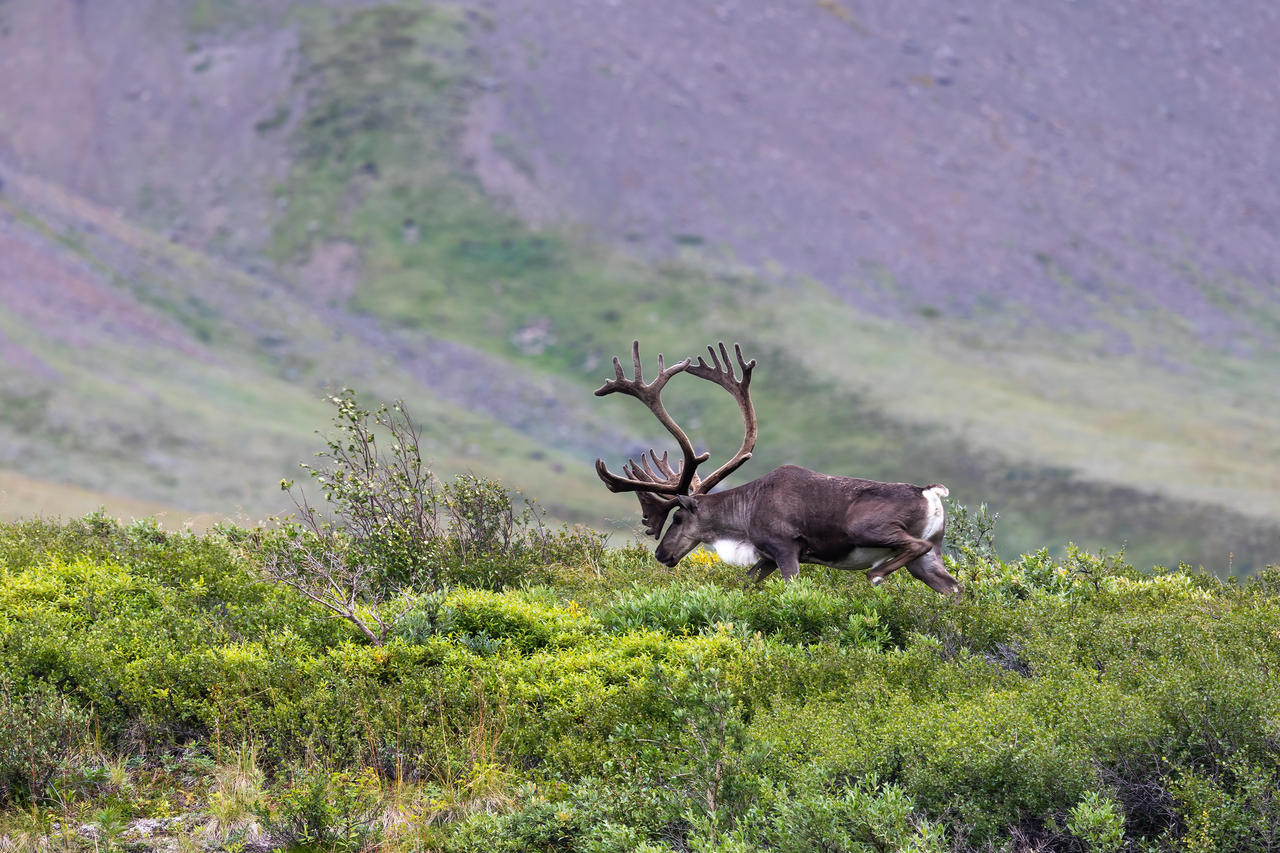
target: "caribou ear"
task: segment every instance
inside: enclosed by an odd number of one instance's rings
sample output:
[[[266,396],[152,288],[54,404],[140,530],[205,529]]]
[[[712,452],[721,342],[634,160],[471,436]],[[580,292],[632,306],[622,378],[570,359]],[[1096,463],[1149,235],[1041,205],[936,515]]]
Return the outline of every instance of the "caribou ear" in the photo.
[[[696,512],[697,504],[696,500],[694,497],[687,495],[677,495],[676,499],[679,505],[687,511],[691,513]]]

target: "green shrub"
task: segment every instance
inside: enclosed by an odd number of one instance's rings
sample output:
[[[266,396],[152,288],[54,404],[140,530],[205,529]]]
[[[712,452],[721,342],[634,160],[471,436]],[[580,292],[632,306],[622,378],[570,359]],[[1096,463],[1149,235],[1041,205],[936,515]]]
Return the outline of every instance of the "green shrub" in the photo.
[[[60,814],[101,815],[102,837],[115,844],[129,817],[152,808],[144,791],[177,746],[187,755],[221,755],[249,742],[261,772],[241,794],[220,766],[196,772],[195,794],[218,843],[240,844],[261,812],[280,840],[312,838],[328,847],[378,843],[382,823],[405,828],[383,841],[475,849],[799,849],[824,843],[927,849],[941,826],[956,847],[1099,849],[1128,849],[1275,850],[1280,819],[1280,701],[1271,676],[1280,669],[1280,600],[1263,581],[1236,586],[1183,570],[1140,574],[1116,558],[1073,551],[988,564],[959,601],[945,601],[905,575],[873,590],[845,573],[814,571],[797,583],[740,591],[713,559],[668,572],[635,547],[534,569],[545,586],[503,591],[458,586],[397,593],[379,605],[392,630],[381,646],[258,574],[250,561],[255,532],[226,528],[202,538],[95,518],[0,526],[0,679],[8,683],[6,720],[24,720],[13,732],[53,731],[25,744],[52,751],[42,765],[3,747],[7,801],[56,797]],[[147,749],[148,765],[133,760],[108,775],[64,773],[92,707],[96,748]],[[360,782],[371,774],[400,781],[398,805],[379,814],[381,793]]]
[[[696,655],[671,668],[656,666],[651,680],[648,713],[618,726],[611,736],[617,757],[625,756],[630,775],[667,802],[677,814],[686,810],[713,821],[742,794],[742,760],[746,743],[745,708],[732,689],[726,674],[715,661]]]
[[[497,593],[484,590],[459,589],[451,592],[446,599],[453,631],[463,635],[484,635],[496,640],[506,641],[524,653],[547,646],[572,646],[597,629],[595,620],[571,603],[565,607],[542,604],[516,593]]]
[[[853,853],[877,853],[884,850],[942,853],[947,849],[946,835],[941,825],[922,816],[913,800],[896,784],[882,785],[873,774],[832,792],[807,792],[794,795],[784,788],[773,793],[771,807],[749,811],[739,822],[762,848],[787,853],[804,853],[815,850],[838,850]]]
[[[1082,601],[1093,595],[1119,588],[1134,589],[1134,583],[1144,579],[1125,561],[1123,550],[1115,555],[1090,554],[1069,543],[1065,556],[1059,558],[1051,556],[1046,548],[1024,556],[1011,563],[996,560],[988,561],[968,586],[970,591],[980,597],[1011,603],[1031,598]]]
[[[1183,841],[1188,849],[1241,850],[1273,850],[1280,847],[1280,768],[1252,763],[1244,759],[1231,759],[1217,777],[1194,771],[1183,771],[1171,786],[1180,816],[1186,828]]]
[[[946,528],[944,546],[945,553],[952,555],[958,562],[968,565],[986,565],[999,563],[994,542],[994,529],[999,517],[999,513],[991,513],[984,502],[975,511],[946,498]]]
[[[1096,748],[1094,724],[1113,725],[1124,711],[1076,716],[1076,709],[1103,705],[1097,695],[1062,693],[1054,684],[1031,681],[966,652],[944,661],[938,639],[919,634],[904,649],[885,653],[856,652],[843,657],[844,680],[834,676],[825,684],[803,669],[796,678],[813,685],[806,701],[776,703],[768,714],[756,714],[749,731],[768,757],[751,769],[762,777],[803,789],[819,788],[839,779],[890,778],[927,814],[948,814],[978,842],[995,838],[1024,819],[1051,816],[1072,807],[1083,792],[1096,784],[1095,757],[1107,754]]]
[[[688,585],[680,584],[622,595],[616,602],[600,611],[599,616],[602,625],[615,632],[645,629],[655,629],[677,634],[704,631],[718,624],[731,625],[744,632],[760,632],[790,643],[812,643],[825,641],[879,647],[888,644],[888,628],[882,623],[877,599],[850,599],[802,578],[790,583],[772,582],[760,589],[747,592],[711,584]]]
[[[290,784],[278,798],[275,820],[272,826],[273,835],[294,843],[332,850],[365,850],[382,836],[381,810],[382,806],[380,781],[371,768],[354,772],[326,772],[322,770],[305,770]]]
[[[127,734],[157,746],[202,730],[213,715],[205,712],[219,664],[212,649],[254,645],[266,639],[282,652],[275,663],[290,661],[300,648],[333,642],[343,633],[335,623],[315,618],[292,596],[262,581],[231,556],[231,547],[185,535],[166,535],[154,552],[121,549],[129,564],[88,556],[66,557],[47,552],[43,561],[0,572],[0,651],[15,681],[47,680],[92,705],[99,730],[110,744]],[[248,677],[232,671],[221,677]]]
[[[321,538],[337,529],[349,535],[352,569],[368,567],[370,592],[407,586],[431,587],[435,584],[440,561],[437,549],[443,534],[438,518],[442,498],[434,475],[421,456],[417,428],[401,403],[382,405],[372,412],[359,407],[353,390],[349,389],[329,398],[335,409],[333,425],[335,432],[316,455],[325,462],[320,467],[299,463],[321,491],[332,517],[325,519],[303,494],[294,495],[303,529]],[[292,494],[292,482],[285,481],[281,486]]]
[[[1069,831],[1088,845],[1089,853],[1113,853],[1122,849],[1124,844],[1124,809],[1112,798],[1095,791],[1087,791],[1078,803],[1069,810],[1066,820],[1066,826]]]
[[[529,851],[564,851],[568,853],[655,853],[671,849],[652,843],[641,830],[603,815],[596,808],[598,801],[589,795],[579,798],[576,790],[558,802],[535,797],[510,813],[498,814],[480,813],[454,828],[444,848],[447,853],[525,853]]]
[[[608,629],[619,633],[645,629],[661,630],[671,633],[696,633],[719,623],[730,624],[743,608],[745,594],[737,590],[727,590],[715,585],[706,584],[688,587],[678,583],[667,587],[637,592],[621,596],[617,602],[600,613],[600,620]]]
[[[70,756],[87,738],[87,715],[66,696],[47,684],[38,682],[18,691],[4,676],[0,674],[0,807],[14,800],[36,800],[44,795],[46,787],[55,774],[65,769]]]
[[[571,823],[574,814],[569,808],[543,801],[534,803],[512,813],[502,815],[480,814],[453,831],[445,849],[451,853],[522,853],[529,850],[573,851],[574,836],[579,828]]]
[[[881,648],[889,643],[889,633],[880,616],[880,599],[870,598],[859,600],[840,595],[802,579],[790,583],[772,582],[756,595],[748,597],[741,616],[749,628],[791,643],[835,642],[851,645]]]
[[[1267,566],[1248,579],[1246,589],[1252,594],[1265,598],[1273,598],[1280,597],[1280,564]]]
[[[596,556],[603,548],[603,535],[581,529],[549,530],[536,506],[528,501],[518,510],[511,493],[498,482],[464,474],[448,484],[441,484],[422,458],[417,428],[401,402],[371,411],[359,407],[352,390],[330,398],[335,408],[335,434],[317,455],[326,461],[322,466],[300,465],[321,489],[328,512],[323,512],[287,479],[280,484],[295,500],[297,515],[281,521],[276,532],[259,531],[246,543],[267,574],[357,627],[374,645],[386,643],[413,600],[409,590],[431,591],[441,584],[462,584],[500,589],[520,582],[533,568],[558,559]]]
[[[446,601],[446,590],[441,588],[425,594],[417,596],[400,609],[392,625],[391,635],[405,643],[420,644],[435,636],[447,636],[455,631],[454,610]]]

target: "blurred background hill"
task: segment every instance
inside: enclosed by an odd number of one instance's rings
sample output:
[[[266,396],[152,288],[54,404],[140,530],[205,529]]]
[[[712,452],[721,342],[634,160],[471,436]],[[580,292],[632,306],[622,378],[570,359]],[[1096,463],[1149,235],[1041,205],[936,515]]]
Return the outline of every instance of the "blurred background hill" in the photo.
[[[167,524],[258,518],[285,508],[276,484],[318,449],[327,393],[350,385],[366,400],[405,398],[440,474],[474,470],[523,490],[559,518],[629,534],[639,529],[633,497],[607,495],[589,464],[598,455],[617,463],[662,437],[640,406],[591,394],[637,337],[648,356],[682,357],[717,339],[737,340],[761,361],[754,387],[762,426],[757,454],[731,484],[785,462],[880,479],[947,483],[958,502],[998,509],[1002,549],[1124,545],[1137,564],[1186,562],[1238,574],[1280,558],[1280,178],[1280,11],[1263,2],[895,4],[834,0],[794,3],[542,0],[370,3],[222,0],[0,0],[0,514],[158,513]],[[671,407],[713,453],[729,454],[741,437],[731,401],[673,381]]]

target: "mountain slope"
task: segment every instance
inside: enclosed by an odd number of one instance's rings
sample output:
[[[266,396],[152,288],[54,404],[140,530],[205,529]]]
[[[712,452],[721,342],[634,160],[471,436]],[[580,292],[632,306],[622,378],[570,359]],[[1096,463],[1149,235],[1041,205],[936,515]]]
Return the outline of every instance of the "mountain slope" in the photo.
[[[498,143],[477,146],[481,175],[535,215],[549,207],[586,222],[601,235],[661,253],[692,242],[764,272],[771,266],[814,279],[860,308],[903,320],[924,313],[983,325],[996,313],[1035,335],[1047,329],[1089,335],[1104,353],[1176,353],[1184,336],[1239,355],[1276,354],[1280,324],[1280,136],[1274,121],[1280,58],[1272,48],[1280,13],[1263,3],[1028,3],[965,9],[930,0],[891,5],[848,0],[787,5],[553,2],[488,0],[494,26],[485,39],[500,83],[477,112]],[[497,165],[506,152],[522,181],[505,180]]]
[[[934,174],[907,156],[891,173],[831,169],[819,138],[843,139],[840,111],[809,102],[804,123],[770,100],[819,87],[822,71],[899,62],[891,22],[865,20],[847,3],[775,12],[777,31],[814,39],[809,53],[760,53],[751,67],[663,41],[677,24],[723,53],[761,45],[760,20],[728,3],[725,36],[713,38],[695,12],[659,3],[615,12],[565,2],[556,30],[515,0],[477,5],[272,3],[261,7],[151,4],[133,17],[79,4],[7,0],[0,105],[0,238],[13,248],[0,281],[0,355],[6,360],[5,467],[196,510],[263,512],[280,506],[271,485],[308,455],[326,418],[321,394],[344,385],[411,404],[441,471],[477,470],[526,489],[561,517],[634,530],[634,500],[603,495],[589,460],[635,453],[659,434],[637,408],[590,395],[632,338],[677,357],[718,338],[737,338],[761,359],[755,387],[762,424],[759,450],[741,478],[783,461],[884,479],[947,482],[962,503],[992,502],[1003,514],[1006,549],[1070,540],[1093,546],[1127,543],[1138,562],[1189,560],[1223,572],[1274,561],[1280,536],[1280,444],[1270,426],[1280,414],[1269,384],[1276,359],[1268,242],[1258,235],[1246,266],[1213,265],[1194,250],[1161,257],[1178,281],[1147,277],[1147,265],[1122,282],[1062,259],[1069,230],[1017,214],[1057,197],[988,185],[1009,163]],[[929,92],[857,86],[844,76],[834,90],[880,100],[860,108],[887,128],[942,136],[956,107],[907,108]],[[674,382],[672,406],[714,452],[737,445],[734,407]],[[1174,298],[1194,268],[1223,285],[1214,314]],[[52,79],[43,110],[29,110],[36,51],[69,57]],[[869,205],[880,228],[846,229],[828,208],[835,192]],[[964,213],[942,215],[936,195],[914,193],[918,181],[974,195]],[[699,82],[699,110],[678,85],[726,74],[754,107]],[[1116,244],[1153,258],[1150,225],[1115,229]],[[94,106],[98,120],[63,123],[72,92]],[[1018,142],[1061,165],[1082,149],[1042,149],[1034,133]],[[982,284],[946,278],[948,267],[989,270]],[[662,225],[626,230],[636,204]],[[948,234],[940,243],[903,224],[915,218]],[[758,158],[729,148],[709,160],[705,145],[756,145]],[[1052,202],[1068,220],[1099,208]],[[1006,20],[1047,38],[1046,22]],[[1116,204],[1108,228],[1135,215]],[[1113,251],[1091,236],[1089,259]],[[980,252],[967,232],[990,229]],[[777,210],[768,217],[738,190]]]
[[[111,212],[31,178],[9,178],[0,206],[0,340],[7,369],[0,388],[5,404],[0,426],[3,467],[192,511],[256,516],[286,508],[272,484],[291,476],[321,443],[312,433],[330,419],[321,397],[347,384],[383,399],[405,396],[415,417],[429,426],[427,445],[441,475],[471,470],[489,476],[515,471],[513,480],[561,497],[545,502],[563,518],[585,518],[588,503],[580,497],[590,472],[569,464],[570,457],[529,440],[478,406],[475,413],[458,407],[447,385],[439,395],[414,379],[436,367],[496,388],[528,379],[509,399],[518,406],[523,392],[540,404],[565,392],[554,381],[487,364],[483,354],[420,336],[410,339],[350,319],[344,324],[265,277],[254,277],[139,228]],[[556,413],[586,445],[615,445],[617,431],[575,412],[571,401]]]

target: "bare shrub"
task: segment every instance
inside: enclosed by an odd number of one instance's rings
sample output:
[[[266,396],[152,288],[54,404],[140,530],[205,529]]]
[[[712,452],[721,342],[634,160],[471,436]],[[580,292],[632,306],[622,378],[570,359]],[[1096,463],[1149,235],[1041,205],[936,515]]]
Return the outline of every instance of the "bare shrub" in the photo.
[[[416,603],[418,592],[458,583],[499,589],[517,582],[531,566],[567,557],[598,556],[604,546],[604,536],[589,530],[549,529],[537,505],[525,500],[522,507],[500,482],[465,474],[446,484],[437,478],[422,457],[418,429],[401,401],[369,411],[360,407],[351,389],[329,398],[335,407],[335,433],[317,455],[320,465],[301,464],[324,496],[323,513],[292,480],[283,480],[280,485],[292,498],[298,512],[278,522],[278,531],[254,537],[266,574],[355,625],[373,644],[385,644],[396,621]]]

